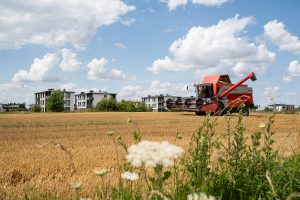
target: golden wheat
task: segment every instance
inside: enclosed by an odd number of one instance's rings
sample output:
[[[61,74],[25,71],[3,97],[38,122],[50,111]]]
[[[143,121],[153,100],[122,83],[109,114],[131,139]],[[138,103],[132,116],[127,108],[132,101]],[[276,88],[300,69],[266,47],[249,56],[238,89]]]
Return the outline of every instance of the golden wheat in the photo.
[[[71,197],[72,193],[69,186],[70,182],[80,179],[83,183],[82,195],[90,193],[101,181],[92,171],[97,167],[105,168],[109,170],[106,178],[108,183],[114,183],[119,175],[118,164],[116,151],[120,152],[118,157],[124,157],[124,152],[121,147],[116,150],[113,140],[106,132],[113,131],[115,135],[119,135],[128,145],[134,142],[132,135],[133,130],[141,129],[142,139],[153,140],[167,140],[173,144],[176,139],[176,134],[180,133],[183,138],[175,142],[187,150],[191,136],[203,121],[204,117],[196,116],[192,113],[121,113],[115,112],[113,113],[59,113],[5,114],[0,115],[0,197],[24,198],[24,191],[49,191],[53,193],[63,194],[66,198]],[[290,154],[299,147],[299,115],[290,115],[278,114],[275,118],[275,122],[272,128],[275,132],[275,149],[278,149],[280,154],[285,156]],[[247,129],[245,133],[248,136],[259,129],[259,122],[267,122],[268,114],[252,113],[252,115],[243,119]],[[218,117],[217,133],[220,137],[226,130],[226,120],[222,117]],[[233,126],[238,116],[233,116]],[[132,119],[132,123],[127,122],[128,118]]]

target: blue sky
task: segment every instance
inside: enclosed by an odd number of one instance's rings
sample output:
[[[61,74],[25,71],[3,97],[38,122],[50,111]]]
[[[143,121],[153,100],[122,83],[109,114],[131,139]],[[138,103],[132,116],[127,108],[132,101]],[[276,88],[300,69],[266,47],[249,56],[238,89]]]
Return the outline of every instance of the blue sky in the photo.
[[[166,94],[190,96],[194,93],[186,91],[186,85],[202,81],[203,76],[210,74],[230,74],[232,81],[237,81],[253,70],[259,80],[247,83],[254,88],[254,96],[256,104],[263,106],[273,102],[300,105],[300,37],[299,18],[300,2],[296,0],[277,1],[257,0],[139,0],[91,0],[87,1],[73,0],[60,1],[56,0],[48,0],[41,2],[30,0],[25,2],[20,0],[8,1],[0,1],[1,15],[0,13],[0,103],[19,102],[34,103],[33,93],[50,88],[64,88],[78,92],[92,89],[118,93],[117,99],[136,99],[149,94]]]

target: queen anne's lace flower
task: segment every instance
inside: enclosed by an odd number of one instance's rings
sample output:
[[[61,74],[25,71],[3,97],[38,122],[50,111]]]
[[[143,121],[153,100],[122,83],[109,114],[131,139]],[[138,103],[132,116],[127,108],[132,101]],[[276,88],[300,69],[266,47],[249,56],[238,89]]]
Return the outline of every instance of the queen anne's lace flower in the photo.
[[[165,167],[172,166],[174,163],[174,159],[178,158],[183,152],[183,149],[166,141],[160,142],[154,142],[145,140],[135,145],[130,146],[128,149],[128,153],[126,157],[127,161],[131,163],[131,165],[135,166],[136,167],[140,167],[144,164],[147,167],[155,167],[159,165],[161,165]]]
[[[70,185],[71,189],[76,190],[80,190],[82,186],[82,182],[78,180],[76,181],[71,183]]]
[[[107,170],[105,169],[100,168],[96,168],[95,170],[94,168],[94,173],[98,176],[102,176],[106,174],[107,172]]]
[[[139,175],[137,173],[133,172],[134,173],[129,172],[125,172],[121,174],[121,177],[127,180],[134,181],[138,179],[139,179]]]
[[[214,200],[216,199],[212,196],[208,196],[206,193],[202,192],[199,192],[201,193],[194,193],[190,194],[187,196],[187,200]]]

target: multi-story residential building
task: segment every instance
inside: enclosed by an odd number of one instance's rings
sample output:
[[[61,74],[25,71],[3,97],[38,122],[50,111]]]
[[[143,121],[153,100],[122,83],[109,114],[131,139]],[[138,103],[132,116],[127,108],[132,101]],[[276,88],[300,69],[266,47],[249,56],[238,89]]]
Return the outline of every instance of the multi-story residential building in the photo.
[[[110,99],[108,98],[116,99],[116,95],[118,94],[114,93],[102,92],[100,89],[99,92],[96,92],[92,90],[88,91],[90,92],[82,92],[78,94],[75,94],[75,103],[76,109],[81,109],[94,108],[97,104],[100,101],[105,98]]]
[[[268,108],[273,110],[276,111],[280,112],[280,111],[295,110],[295,106],[294,105],[282,104],[271,104],[273,105],[268,105]]]
[[[34,93],[35,95],[35,104],[41,107],[42,112],[46,112],[47,111],[46,107],[46,103],[47,99],[51,94],[54,90],[55,89],[47,89],[49,90]],[[75,92],[70,91],[66,91],[64,88],[61,92],[63,93],[64,99],[64,107],[65,111],[74,111],[74,107],[75,101],[74,96]]]
[[[157,95],[153,96],[149,95],[146,97],[142,97],[142,101],[144,102],[147,107],[152,108],[153,112],[163,112],[168,110],[166,106],[166,101],[169,99],[176,100],[177,96],[173,96],[166,94],[168,95],[159,94],[161,95]]]

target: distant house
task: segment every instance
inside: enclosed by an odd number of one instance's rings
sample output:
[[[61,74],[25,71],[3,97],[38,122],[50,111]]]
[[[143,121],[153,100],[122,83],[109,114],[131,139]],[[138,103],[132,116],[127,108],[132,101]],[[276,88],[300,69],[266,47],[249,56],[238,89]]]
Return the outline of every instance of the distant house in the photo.
[[[0,104],[0,112],[5,112],[20,111],[24,111],[26,110],[25,105],[25,103],[8,103],[6,104]]]
[[[46,112],[47,111],[46,107],[46,103],[47,99],[51,94],[54,90],[55,89],[47,89],[49,90],[34,93],[35,95],[35,104],[41,107],[41,111],[44,112]],[[64,107],[65,111],[74,111],[74,96],[75,92],[70,91],[66,91],[64,88],[61,92],[63,93],[64,99]]]
[[[159,94],[161,95],[157,95],[153,96],[149,95],[146,97],[142,97],[142,101],[144,102],[147,107],[152,108],[153,112],[164,112],[168,110],[166,106],[166,101],[169,99],[171,99],[175,101],[178,96],[167,95]]]
[[[273,110],[276,111],[280,112],[281,111],[295,110],[295,106],[294,105],[282,104],[271,104],[273,105],[268,105],[268,108]]]
[[[116,99],[116,93],[110,93],[99,90],[99,92],[96,92],[92,90],[88,91],[90,92],[82,92],[78,94],[75,94],[75,103],[76,109],[81,109],[94,108],[97,104],[99,102],[103,99],[108,99],[113,98],[111,99]]]

